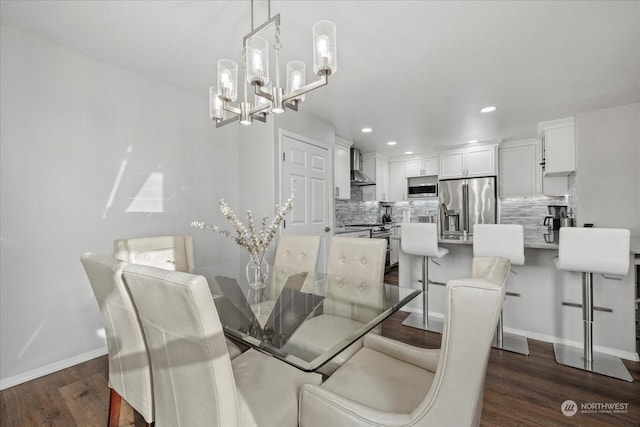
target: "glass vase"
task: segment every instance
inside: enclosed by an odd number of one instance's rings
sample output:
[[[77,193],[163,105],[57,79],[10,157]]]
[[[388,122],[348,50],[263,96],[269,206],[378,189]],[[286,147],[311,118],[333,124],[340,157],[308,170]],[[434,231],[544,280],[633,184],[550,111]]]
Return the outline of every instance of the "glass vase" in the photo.
[[[257,254],[250,254],[250,259],[246,267],[246,273],[248,281],[250,288],[255,289],[260,289],[266,287],[266,281],[269,270],[268,264],[264,258],[264,253],[259,253]]]

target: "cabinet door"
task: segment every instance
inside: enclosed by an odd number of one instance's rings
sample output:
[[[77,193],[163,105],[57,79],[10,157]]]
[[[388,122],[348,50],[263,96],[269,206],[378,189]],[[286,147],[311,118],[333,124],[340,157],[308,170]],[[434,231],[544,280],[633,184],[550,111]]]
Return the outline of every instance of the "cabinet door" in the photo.
[[[389,165],[389,201],[395,202],[396,201],[401,201],[405,199],[405,193],[407,189],[407,182],[405,176],[405,162],[391,162]]]
[[[545,156],[545,175],[551,175],[568,174],[575,171],[575,146],[574,125],[558,127],[545,130],[544,134]]]
[[[424,159],[423,162],[423,167],[424,175],[430,176],[431,175],[438,175],[439,173],[439,160],[438,156],[432,156],[434,157],[429,157]]]
[[[339,199],[350,199],[350,149],[341,145],[336,144],[334,152],[334,170],[335,192],[334,196]]]
[[[494,145],[489,147],[480,147],[467,150],[466,157],[465,176],[478,176],[495,175],[495,149]]]
[[[376,199],[380,201],[389,201],[389,163],[380,159],[376,159]]]
[[[408,160],[404,162],[405,177],[409,178],[410,177],[423,176],[423,159],[416,159],[414,160]]]
[[[538,140],[525,143],[514,143],[509,145],[501,146],[499,150],[499,163],[500,197],[529,196],[535,196],[540,194],[541,178],[541,144]]]
[[[465,150],[456,150],[443,153],[440,156],[439,179],[457,178],[464,177],[465,167]]]

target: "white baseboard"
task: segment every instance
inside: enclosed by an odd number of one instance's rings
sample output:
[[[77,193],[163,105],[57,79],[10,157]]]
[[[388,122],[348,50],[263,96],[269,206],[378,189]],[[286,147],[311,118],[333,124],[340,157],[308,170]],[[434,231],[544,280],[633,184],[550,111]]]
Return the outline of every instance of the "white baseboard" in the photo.
[[[29,381],[73,366],[107,354],[107,347],[106,346],[57,362],[8,378],[0,380],[0,391]]]
[[[579,348],[583,348],[583,343],[549,335],[505,327],[504,331],[512,334],[525,336],[525,337],[554,344],[556,343]],[[601,353],[617,357],[623,359],[636,362],[640,361],[639,353],[635,352],[630,352],[608,347],[598,346],[594,345],[593,350],[597,353]],[[413,312],[421,314],[421,310],[412,308],[405,306],[400,310],[406,312]],[[429,312],[429,318],[443,319],[443,314],[437,313]]]

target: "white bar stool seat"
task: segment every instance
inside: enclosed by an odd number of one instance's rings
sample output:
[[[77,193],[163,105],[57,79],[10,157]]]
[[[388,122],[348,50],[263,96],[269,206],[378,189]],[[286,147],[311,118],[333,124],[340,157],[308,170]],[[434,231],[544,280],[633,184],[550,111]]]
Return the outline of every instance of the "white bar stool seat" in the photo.
[[[431,283],[428,278],[428,264],[431,257],[440,258],[449,253],[449,249],[438,247],[438,235],[436,223],[401,223],[401,248],[404,253],[412,255],[422,256],[422,286],[423,304],[422,315],[416,313],[412,313],[403,321],[403,325],[429,331],[442,333],[442,323],[433,321],[429,324],[428,309],[428,284]]]
[[[524,249],[524,233],[523,226],[519,224],[475,224],[473,230],[473,256],[492,257],[497,256],[509,259],[511,265],[524,265],[525,260]],[[505,334],[503,330],[503,316],[501,311],[498,323],[495,340],[493,347],[525,355],[529,355],[529,350],[526,338],[522,336],[513,334]],[[519,296],[519,294],[507,293],[510,296]]]
[[[584,345],[582,350],[559,344],[554,344],[554,351],[557,363],[632,382],[633,378],[619,358],[603,354],[593,353],[592,329],[593,321],[593,274],[597,273],[618,276],[625,276],[628,272],[630,261],[630,230],[625,229],[599,228],[572,228],[564,227],[560,229],[559,254],[556,268],[566,271],[582,272]]]

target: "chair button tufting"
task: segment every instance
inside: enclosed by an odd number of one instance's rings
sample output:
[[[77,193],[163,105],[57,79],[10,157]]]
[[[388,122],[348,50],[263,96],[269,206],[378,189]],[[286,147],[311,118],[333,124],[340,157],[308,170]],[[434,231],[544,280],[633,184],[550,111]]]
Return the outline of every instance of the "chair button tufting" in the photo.
[[[340,262],[344,264],[344,262],[345,264],[347,260],[345,256],[343,256],[340,258]]]
[[[291,254],[291,253],[288,249],[286,252],[287,257],[288,256],[292,255]]]
[[[361,260],[361,264],[365,265],[367,263],[367,259],[366,258],[362,258]]]
[[[359,287],[360,290],[363,291],[367,288],[367,284],[364,282],[360,282]]]
[[[304,259],[306,256],[306,254],[303,250],[300,254],[300,258]]]

